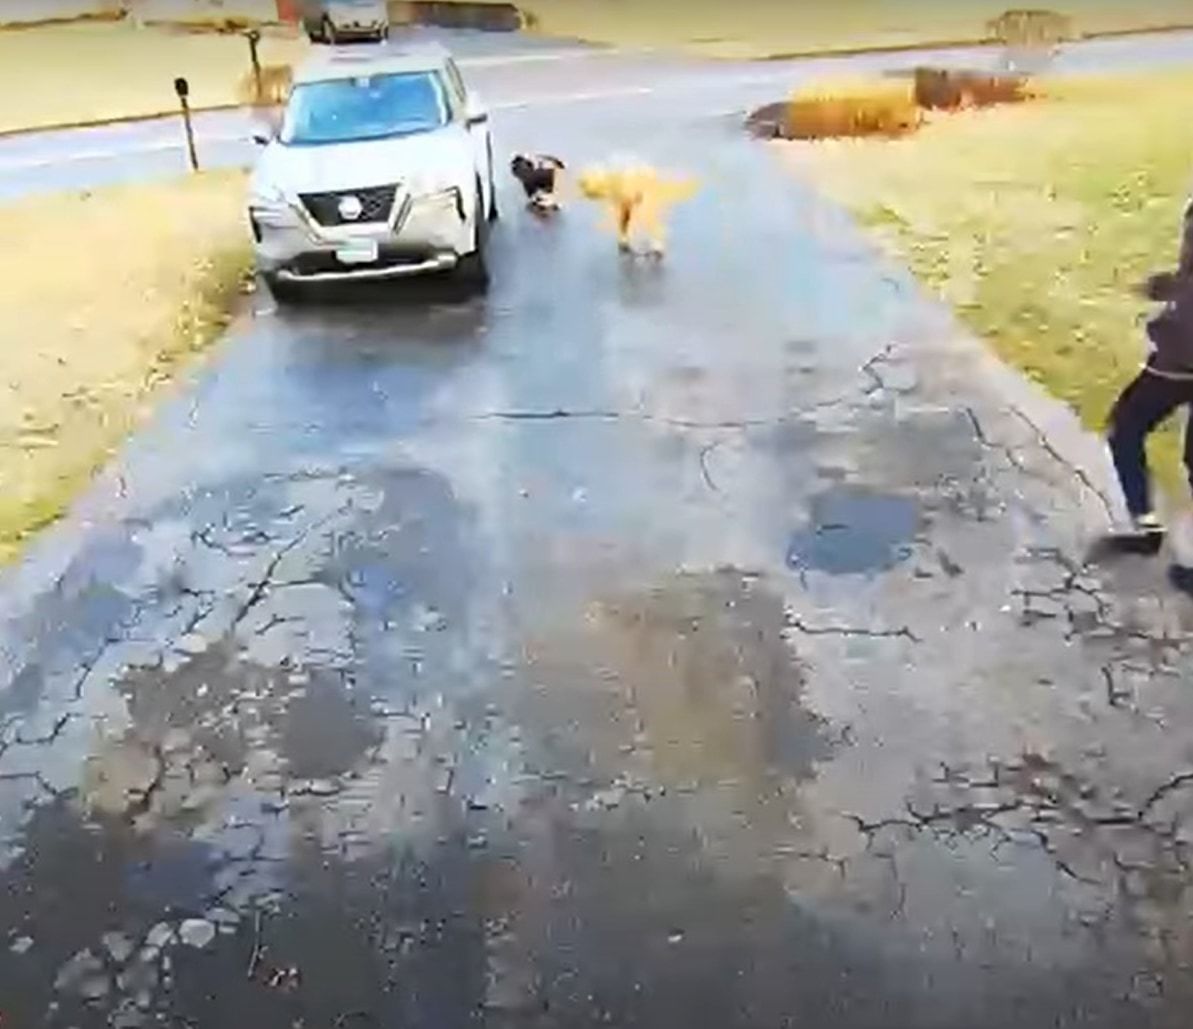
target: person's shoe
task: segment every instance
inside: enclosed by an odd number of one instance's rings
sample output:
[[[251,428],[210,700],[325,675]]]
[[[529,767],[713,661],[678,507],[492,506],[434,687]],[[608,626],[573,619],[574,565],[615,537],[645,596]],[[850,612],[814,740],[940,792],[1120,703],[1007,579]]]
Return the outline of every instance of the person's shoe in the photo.
[[[1133,517],[1130,528],[1104,537],[1092,548],[1088,556],[1090,560],[1097,561],[1123,555],[1152,556],[1159,554],[1164,544],[1166,531],[1164,525],[1156,515],[1151,513]]]
[[[1137,541],[1139,553],[1152,554],[1158,554],[1165,540],[1166,529],[1159,517],[1154,512],[1132,517],[1132,537]]]
[[[1171,585],[1180,592],[1193,596],[1193,567],[1185,565],[1175,564],[1169,568],[1168,576]]]
[[[1162,536],[1165,532],[1165,528],[1159,517],[1154,512],[1132,517],[1132,525],[1135,532],[1141,535],[1157,534]]]

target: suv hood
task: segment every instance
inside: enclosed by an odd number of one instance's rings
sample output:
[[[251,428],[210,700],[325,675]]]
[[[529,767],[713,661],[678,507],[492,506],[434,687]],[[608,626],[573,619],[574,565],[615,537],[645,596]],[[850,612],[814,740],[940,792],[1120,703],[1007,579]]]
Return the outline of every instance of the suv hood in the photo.
[[[266,148],[251,177],[250,191],[254,193],[267,193],[279,189],[288,196],[304,193],[338,191],[401,183],[416,195],[454,187],[466,190],[471,187],[473,168],[470,139],[460,126],[450,125],[439,129],[379,140],[315,145],[285,145],[275,141]]]

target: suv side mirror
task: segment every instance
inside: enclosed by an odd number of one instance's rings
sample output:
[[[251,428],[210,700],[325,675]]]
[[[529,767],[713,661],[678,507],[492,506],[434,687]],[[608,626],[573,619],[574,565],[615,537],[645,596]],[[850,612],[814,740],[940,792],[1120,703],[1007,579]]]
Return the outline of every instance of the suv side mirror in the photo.
[[[469,93],[466,99],[464,110],[465,121],[468,128],[488,122],[488,112],[481,100],[475,94]]]
[[[279,138],[281,127],[281,119],[275,112],[265,112],[263,116],[257,119],[252,132],[252,141],[259,146],[267,146]]]

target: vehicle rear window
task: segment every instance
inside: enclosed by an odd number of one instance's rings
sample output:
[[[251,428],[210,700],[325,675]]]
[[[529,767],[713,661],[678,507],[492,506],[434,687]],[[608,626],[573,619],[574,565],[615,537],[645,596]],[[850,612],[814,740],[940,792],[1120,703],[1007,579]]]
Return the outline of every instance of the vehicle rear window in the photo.
[[[425,131],[440,127],[446,122],[446,109],[438,77],[430,71],[366,76],[299,84],[290,98],[281,134],[282,143],[298,145],[323,144],[377,139]]]

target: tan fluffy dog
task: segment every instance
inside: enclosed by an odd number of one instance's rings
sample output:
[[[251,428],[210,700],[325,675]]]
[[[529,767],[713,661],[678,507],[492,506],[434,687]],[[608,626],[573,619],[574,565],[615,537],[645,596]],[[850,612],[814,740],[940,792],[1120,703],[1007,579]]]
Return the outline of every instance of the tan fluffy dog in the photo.
[[[632,254],[638,241],[646,241],[645,253],[661,258],[666,244],[666,214],[672,206],[694,195],[697,186],[690,180],[667,177],[648,164],[636,162],[624,162],[585,169],[577,179],[580,195],[605,205],[616,233],[619,249]]]

